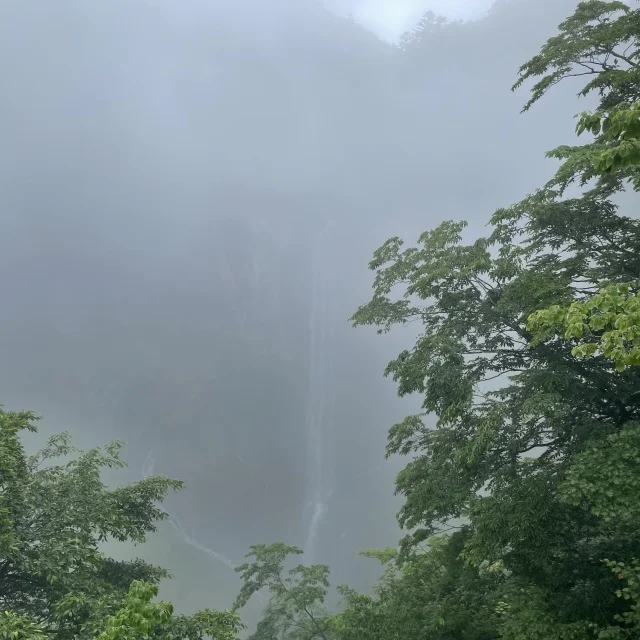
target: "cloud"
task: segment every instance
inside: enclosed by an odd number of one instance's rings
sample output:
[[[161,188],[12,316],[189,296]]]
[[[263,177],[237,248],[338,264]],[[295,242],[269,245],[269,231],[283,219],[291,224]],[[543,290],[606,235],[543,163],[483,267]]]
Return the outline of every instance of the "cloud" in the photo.
[[[430,10],[451,18],[473,18],[485,12],[493,4],[492,0],[354,0],[346,3],[333,0],[327,3],[330,9],[344,15],[352,14],[354,19],[383,39],[391,41],[396,40],[400,35],[414,26],[425,12]]]

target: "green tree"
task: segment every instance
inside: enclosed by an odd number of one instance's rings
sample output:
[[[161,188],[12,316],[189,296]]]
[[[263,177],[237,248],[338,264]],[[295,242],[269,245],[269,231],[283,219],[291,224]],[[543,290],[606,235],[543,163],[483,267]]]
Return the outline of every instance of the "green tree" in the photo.
[[[152,599],[158,595],[157,585],[133,580],[120,610],[106,620],[103,631],[97,636],[95,640],[135,640],[161,638],[168,640],[176,638],[185,638],[189,640],[200,640],[204,637],[209,637],[215,640],[234,640],[240,627],[236,616],[227,612],[202,611],[192,617],[174,616],[172,603],[163,602],[153,603]],[[45,625],[37,622],[28,616],[20,616],[11,611],[6,611],[0,621],[0,638],[8,640],[43,640],[51,636]]]
[[[598,294],[582,300],[577,300],[567,307],[557,305],[533,313],[528,320],[527,327],[534,337],[534,342],[540,342],[556,336],[561,336],[572,343],[572,354],[578,357],[588,357],[600,354],[614,362],[617,370],[622,371],[627,367],[640,365],[640,300],[637,284],[605,286]]]
[[[359,640],[363,638],[374,640],[445,640],[451,638],[464,638],[470,640],[492,640],[497,637],[497,615],[495,611],[496,590],[505,577],[499,566],[468,567],[460,557],[467,531],[429,539],[429,548],[425,551],[414,554],[404,562],[397,563],[397,554],[384,550],[380,552],[366,552],[361,555],[378,559],[386,569],[372,596],[359,594],[346,587],[339,588],[345,603],[343,611],[334,618],[333,625],[340,640]]]
[[[577,147],[561,146],[548,154],[563,161],[563,165],[548,187],[562,189],[571,182],[578,181],[582,184],[595,180],[600,193],[613,193],[629,182],[636,191],[640,186],[640,54],[638,44],[640,33],[640,11],[631,9],[625,2],[605,2],[593,0],[579,4],[574,14],[559,26],[559,34],[548,40],[539,54],[520,68],[520,77],[514,88],[532,78],[538,78],[525,109],[530,108],[549,88],[568,77],[585,76],[590,78],[579,94],[600,93],[600,103],[595,112],[580,113],[576,131],[580,135],[588,131],[595,137],[591,143]],[[604,281],[602,290],[591,297],[579,297],[569,306],[556,305],[531,315],[528,328],[539,341],[564,332],[564,338],[573,341],[573,354],[582,357],[600,354],[614,361],[619,370],[640,362],[639,345],[637,282],[611,284]],[[638,278],[639,272],[635,270],[634,279]]]
[[[417,343],[390,362],[385,372],[397,382],[399,395],[422,394],[422,413],[410,416],[390,430],[387,453],[413,456],[397,477],[397,491],[406,498],[398,519],[411,532],[403,541],[401,558],[412,559],[412,549],[459,517],[470,523],[461,555],[471,567],[502,566],[508,575],[499,611],[504,638],[584,638],[612,632],[626,607],[615,594],[615,579],[601,560],[610,556],[626,564],[639,555],[640,537],[627,518],[605,519],[595,503],[603,486],[593,461],[601,446],[606,455],[616,455],[615,435],[625,433],[625,444],[635,444],[632,434],[640,409],[640,377],[638,368],[621,369],[610,357],[580,358],[575,344],[552,332],[534,336],[530,318],[536,311],[582,303],[592,316],[588,301],[604,287],[636,281],[640,275],[640,224],[619,214],[611,196],[635,176],[633,163],[607,153],[635,137],[634,127],[613,124],[617,114],[632,110],[638,91],[638,13],[621,2],[582,2],[537,55],[521,68],[517,87],[529,78],[541,77],[525,110],[561,79],[585,73],[590,77],[582,93],[600,92],[599,117],[611,120],[599,130],[584,117],[580,126],[599,134],[593,143],[580,147],[560,147],[549,154],[564,161],[554,178],[542,189],[517,204],[494,213],[490,235],[465,245],[461,239],[465,223],[447,222],[421,235],[416,245],[405,249],[402,239],[393,237],[377,249],[369,266],[375,273],[373,298],[352,317],[355,325],[374,325],[383,333],[400,324],[421,323]],[[628,354],[633,348],[632,328],[618,325],[600,328],[624,331]],[[566,197],[566,186],[573,183],[591,186],[574,197]],[[626,468],[631,470],[638,457],[636,448]]]
[[[640,132],[639,107],[637,103],[640,98],[640,56],[638,45],[640,34],[640,10],[631,8],[627,3],[619,1],[588,0],[579,3],[574,13],[559,25],[558,34],[549,39],[541,49],[540,53],[520,67],[520,77],[512,89],[517,89],[530,79],[536,79],[530,98],[524,107],[525,111],[543,97],[549,89],[568,78],[586,77],[587,82],[578,94],[582,97],[596,92],[600,99],[595,113],[584,112],[578,116],[577,133],[589,132],[594,134],[594,140],[586,145],[576,146],[561,145],[546,155],[562,160],[562,166],[549,185],[563,190],[569,183],[578,182],[583,185],[595,179],[602,188],[618,190],[626,180],[638,188],[640,149],[638,136]]]
[[[205,611],[189,617],[171,615],[171,605],[150,603],[159,582],[169,576],[165,570],[140,560],[119,561],[104,555],[99,546],[107,540],[142,543],[167,514],[158,506],[170,489],[180,489],[181,482],[160,476],[154,476],[133,484],[111,489],[105,486],[101,478],[102,470],[123,468],[119,443],[82,452],[74,448],[68,434],[53,436],[42,451],[32,456],[26,455],[21,440],[22,432],[36,430],[37,417],[30,412],[10,412],[0,408],[0,607],[5,613],[0,624],[0,634],[10,638],[53,638],[57,640],[118,637],[186,638],[194,640],[208,636],[222,640],[233,638],[241,625],[236,613]]]
[[[548,154],[565,161],[550,186],[563,187],[577,179],[583,185],[595,178],[601,191],[613,193],[629,181],[638,190],[640,174],[640,53],[637,45],[640,34],[640,11],[632,9],[624,2],[593,1],[580,3],[574,14],[560,25],[559,34],[548,40],[538,55],[521,67],[520,77],[514,89],[530,78],[538,78],[525,109],[529,108],[555,84],[569,77],[586,76],[591,78],[579,95],[599,92],[600,103],[596,111],[580,113],[576,133],[592,133],[594,142],[577,147],[561,146]],[[557,306],[536,312],[530,319],[529,328],[539,341],[562,330],[566,339],[586,339],[573,347],[573,354],[584,357],[598,353],[613,360],[619,369],[640,362],[637,349],[639,341],[637,287],[635,283],[607,286],[591,297],[577,300],[569,306]]]
[[[250,637],[255,640],[329,640],[330,636],[328,613],[323,604],[329,588],[329,568],[325,565],[295,566],[285,573],[285,563],[288,557],[300,555],[304,552],[298,547],[279,542],[268,545],[261,544],[252,546],[247,557],[254,560],[239,566],[236,570],[241,576],[243,584],[234,604],[234,611],[245,606],[252,596],[264,589],[271,595],[255,633]]]

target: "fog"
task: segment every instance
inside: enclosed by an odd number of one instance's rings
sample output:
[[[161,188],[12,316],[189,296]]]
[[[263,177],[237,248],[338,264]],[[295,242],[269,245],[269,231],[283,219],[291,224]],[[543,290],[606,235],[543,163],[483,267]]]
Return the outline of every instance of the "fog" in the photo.
[[[459,19],[472,20],[484,15],[492,5],[492,0],[337,0],[327,0],[325,4],[332,12],[345,17],[351,17],[365,28],[373,32],[382,39],[391,42],[397,41],[404,33],[413,29],[423,15],[428,11],[444,16],[451,20]]]
[[[188,487],[167,502],[173,520],[140,553],[169,567],[177,578],[163,589],[183,610],[230,606],[239,583],[233,571],[251,544],[281,540],[306,547],[307,559],[332,565],[333,582],[366,589],[378,569],[356,551],[396,543],[394,477],[402,461],[384,461],[386,433],[391,424],[415,408],[417,401],[397,399],[392,382],[381,377],[386,362],[412,339],[407,332],[380,338],[372,331],[352,329],[346,319],[368,297],[372,278],[366,267],[372,251],[391,234],[413,238],[447,218],[468,219],[473,234],[480,233],[494,209],[520,199],[550,176],[554,168],[543,152],[568,138],[573,114],[582,109],[569,82],[528,114],[519,115],[526,93],[510,93],[518,66],[534,53],[575,4],[568,0],[504,0],[494,7],[460,2],[455,16],[474,20],[431,32],[404,51],[390,44],[428,8],[442,9],[449,4],[344,0],[323,5],[312,0],[23,0],[0,4],[0,73],[2,78],[0,176],[2,237],[1,402],[9,409],[31,409],[44,416],[43,434],[69,428],[81,446],[94,446],[118,437],[127,441],[128,481],[154,471],[183,479]]]

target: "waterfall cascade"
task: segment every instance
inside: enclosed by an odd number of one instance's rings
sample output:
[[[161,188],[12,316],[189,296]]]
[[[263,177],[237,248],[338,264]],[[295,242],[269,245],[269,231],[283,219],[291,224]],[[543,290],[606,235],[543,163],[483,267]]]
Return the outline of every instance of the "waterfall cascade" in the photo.
[[[326,517],[329,502],[334,490],[333,458],[331,450],[335,425],[335,381],[333,377],[333,366],[334,336],[337,318],[333,298],[336,274],[332,259],[331,231],[335,225],[331,220],[315,237],[312,245],[308,321],[307,383],[306,414],[304,423],[305,459],[305,485],[302,515],[302,536],[305,562],[312,563],[315,559],[319,531]],[[202,552],[214,561],[234,570],[236,565],[225,555],[197,541],[195,531],[188,532],[175,514],[170,514],[169,522],[174,531],[185,544]],[[154,473],[155,455],[150,450],[141,475],[146,478]]]
[[[186,545],[196,549],[210,558],[215,562],[220,563],[234,571],[238,567],[227,556],[198,542],[194,531],[188,532],[178,517],[174,514],[169,513],[168,521],[174,531],[178,536]],[[155,460],[153,450],[150,450],[144,467],[142,471],[142,475],[143,479],[153,475],[155,467]],[[269,600],[265,591],[260,591],[256,593],[259,600],[264,604]]]
[[[332,368],[332,345],[335,327],[335,316],[332,303],[332,265],[330,247],[330,233],[335,224],[330,220],[317,237],[312,250],[312,277],[308,330],[309,334],[307,410],[306,419],[307,449],[305,507],[302,514],[305,520],[306,536],[304,547],[306,561],[311,564],[314,560],[318,531],[326,514],[329,500],[332,494],[332,482],[331,457],[328,448],[334,428],[335,420]]]

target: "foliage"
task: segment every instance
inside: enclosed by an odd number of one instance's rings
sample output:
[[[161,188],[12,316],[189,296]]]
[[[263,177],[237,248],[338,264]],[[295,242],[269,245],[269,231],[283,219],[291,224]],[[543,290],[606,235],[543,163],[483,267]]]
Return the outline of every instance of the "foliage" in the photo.
[[[0,638],[3,640],[44,640],[47,636],[46,631],[43,626],[28,616],[20,616],[10,610],[6,610],[0,614]]]
[[[256,640],[269,640],[276,638],[287,640],[312,640],[317,639],[328,640],[330,633],[328,622],[328,614],[324,607],[324,602],[329,586],[329,569],[326,565],[295,566],[285,574],[284,564],[288,556],[302,555],[302,549],[279,542],[268,545],[261,544],[252,546],[247,558],[255,558],[253,562],[243,564],[235,570],[242,576],[243,585],[234,605],[234,610],[244,607],[253,595],[265,588],[269,593],[270,598],[256,631],[251,637]]]
[[[588,0],[579,3],[574,13],[559,25],[559,33],[548,40],[537,55],[520,67],[520,76],[513,89],[519,88],[527,80],[538,78],[531,91],[531,97],[524,107],[525,112],[552,87],[568,78],[586,77],[588,81],[579,92],[580,97],[596,92],[600,98],[597,111],[580,113],[576,130],[578,134],[589,132],[595,136],[593,142],[577,147],[563,145],[551,151],[546,155],[564,161],[548,187],[558,187],[561,192],[575,180],[584,185],[595,178],[602,187],[618,190],[626,179],[631,180],[636,188],[640,185],[639,163],[640,153],[638,109],[637,101],[640,97],[640,56],[638,48],[640,33],[640,10],[631,8],[627,3],[619,1]]]
[[[534,341],[541,341],[557,335],[561,332],[566,340],[579,343],[572,347],[572,354],[582,358],[600,354],[614,362],[618,371],[623,371],[626,367],[640,365],[640,301],[637,285],[620,284],[603,288],[599,293],[584,300],[574,301],[568,308],[557,305],[536,312],[528,318],[527,328],[534,336]]]
[[[107,621],[105,628],[98,636],[98,640],[137,640],[141,638],[148,638],[152,636],[155,626],[165,624],[171,619],[173,609],[170,603],[151,603],[152,598],[157,595],[157,585],[134,581],[131,585],[127,596],[121,609]]]
[[[638,234],[637,222],[604,215],[578,207],[583,221],[578,231],[559,217],[562,212],[572,213],[573,201],[557,203],[530,200],[542,215],[534,216],[517,244],[509,227],[514,211],[502,211],[493,236],[464,246],[461,242],[463,223],[447,223],[421,236],[418,246],[402,250],[402,241],[394,237],[377,250],[370,267],[376,271],[373,299],[353,316],[356,324],[374,324],[385,332],[395,325],[421,320],[423,330],[414,348],[401,353],[385,371],[398,382],[399,394],[424,393],[423,415],[409,417],[390,431],[388,454],[419,454],[398,477],[398,490],[408,498],[401,512],[401,523],[409,528],[424,525],[416,540],[431,534],[448,519],[467,515],[481,488],[506,490],[509,485],[535,483],[537,471],[550,470],[566,461],[595,432],[608,433],[621,420],[631,420],[635,412],[627,409],[629,394],[635,394],[637,372],[617,374],[605,362],[577,362],[564,342],[531,346],[525,320],[537,308],[572,299],[575,279],[597,283],[604,271],[613,279],[624,268],[622,255],[615,261],[616,252],[636,251]],[[618,244],[605,259],[590,247],[608,236]],[[520,457],[544,446],[549,453],[524,465]],[[437,414],[437,429],[430,429],[424,420],[428,413]],[[393,300],[389,294],[404,286],[404,295]],[[507,383],[494,391],[487,387],[503,380]],[[609,397],[606,408],[602,402],[603,392]]]
[[[150,602],[158,594],[158,587],[151,584],[133,581],[123,607],[118,613],[110,618],[104,631],[98,636],[97,640],[139,640],[145,638],[200,640],[206,637],[215,640],[234,640],[242,627],[238,615],[230,612],[202,611],[192,616],[173,616],[173,604],[165,602],[154,603]]]
[[[159,593],[157,585],[133,580],[121,609],[107,619],[104,629],[95,640],[138,640],[155,638],[199,640],[206,636],[217,640],[234,640],[238,630],[242,627],[237,616],[228,612],[201,612],[190,618],[183,616],[173,617],[173,604],[165,602],[153,603],[152,599]],[[6,611],[0,621],[0,638],[10,640],[39,640],[49,637],[45,626],[26,616],[19,616],[11,611]]]
[[[619,580],[623,581],[626,585],[616,591],[616,595],[631,603],[629,610],[617,616],[616,621],[624,624],[626,628],[622,632],[615,629],[608,629],[607,632],[601,634],[601,638],[614,637],[621,637],[632,638],[637,637],[640,632],[640,561],[635,559],[628,564],[606,560],[606,564]],[[609,635],[605,635],[608,631]]]
[[[345,601],[345,608],[335,619],[333,624],[341,640],[358,640],[365,637],[374,640],[420,640],[425,637],[436,640],[451,638],[466,638],[470,640],[490,640],[496,637],[496,616],[493,605],[496,589],[503,577],[499,572],[487,567],[480,570],[465,565],[460,556],[466,533],[462,532],[447,536],[440,536],[429,540],[430,549],[413,555],[402,564],[390,559],[385,549],[380,557],[387,567],[372,597],[358,594],[345,587],[340,589]]]
[[[548,609],[539,591],[532,588],[522,588],[516,590],[499,603],[498,610],[502,620],[500,637],[506,640],[519,640],[523,638],[534,640],[630,640],[637,637],[640,630],[639,618],[640,604],[640,565],[636,559],[628,564],[606,560],[602,563],[624,584],[615,591],[616,596],[629,604],[624,613],[614,615],[615,624],[601,625],[583,620],[562,624]]]
[[[398,44],[398,48],[404,51],[408,51],[424,42],[426,40],[442,34],[448,30],[450,33],[451,28],[461,24],[461,21],[449,21],[444,17],[431,11],[427,11],[421,18],[414,29],[403,34]]]
[[[529,79],[539,78],[532,88],[530,98],[524,106],[525,111],[544,96],[550,88],[571,77],[587,77],[589,82],[578,92],[581,97],[595,91],[601,95],[601,108],[639,98],[637,72],[640,60],[637,49],[637,40],[640,30],[639,11],[631,9],[627,3],[621,1],[587,0],[578,3],[575,12],[559,25],[557,34],[547,40],[538,54],[521,66],[519,70],[519,77],[512,90],[518,89]]]
[[[566,501],[578,505],[583,504],[607,523],[613,523],[618,527],[627,527],[632,530],[637,528],[640,523],[640,425],[632,422],[620,431],[610,435],[603,441],[598,442],[591,448],[577,456],[561,488],[561,494]]]
[[[165,570],[140,560],[118,561],[105,555],[99,545],[108,540],[142,543],[166,515],[158,505],[169,490],[181,488],[181,482],[158,475],[123,487],[107,488],[101,480],[102,470],[123,468],[119,442],[84,452],[76,450],[67,433],[50,438],[45,448],[33,456],[26,456],[21,440],[22,431],[36,431],[37,416],[29,412],[9,412],[0,408],[0,606],[4,612],[0,633],[9,638],[101,639],[135,637],[196,640],[206,636],[228,640],[242,627],[235,613],[208,611],[191,616],[172,616],[169,603],[150,603],[157,592],[157,584],[169,574]]]
[[[397,478],[396,489],[405,499],[398,520],[409,533],[403,540],[399,562],[414,565],[419,544],[460,517],[468,523],[459,555],[469,572],[499,566],[503,576],[496,586],[491,633],[515,640],[630,637],[629,604],[616,597],[615,580],[601,559],[611,557],[627,566],[640,556],[637,491],[640,372],[636,365],[637,292],[628,286],[640,275],[640,223],[620,215],[611,197],[637,178],[638,121],[640,13],[622,2],[582,1],[536,57],[521,67],[516,89],[529,79],[538,78],[525,111],[557,83],[569,77],[588,76],[580,95],[600,94],[598,111],[580,115],[577,133],[590,132],[595,140],[581,147],[559,147],[548,154],[563,161],[554,178],[538,192],[494,214],[488,236],[464,243],[465,223],[450,221],[422,234],[415,245],[406,248],[401,238],[392,238],[375,251],[369,266],[375,273],[372,298],[351,317],[354,325],[373,325],[383,334],[398,325],[419,324],[417,343],[389,363],[385,372],[396,382],[400,396],[417,393],[423,397],[421,414],[410,416],[390,429],[387,455],[412,456]],[[374,617],[379,602],[354,595],[354,607]],[[430,593],[428,625],[433,623],[444,594]],[[466,607],[477,629],[487,617],[472,607]],[[569,198],[565,190],[572,182],[588,188]],[[446,637],[469,637],[459,630]],[[427,637],[439,637],[431,626]]]
[[[612,192],[621,188],[624,180],[630,180],[636,190],[640,187],[640,105],[637,101],[640,75],[640,56],[637,45],[640,34],[640,12],[621,2],[592,1],[580,3],[574,14],[560,26],[560,33],[547,42],[540,54],[521,67],[517,88],[527,79],[542,76],[533,88],[532,97],[525,107],[526,110],[553,85],[566,77],[587,75],[591,79],[582,90],[581,96],[597,90],[602,98],[597,111],[580,113],[576,130],[579,135],[587,131],[595,137],[594,141],[581,147],[559,147],[548,155],[566,161],[548,186],[565,186],[579,177],[581,185],[595,178],[601,187]],[[619,370],[639,362],[637,326],[639,316],[635,285],[617,284],[603,288],[598,294],[585,300],[577,300],[567,307],[558,305],[539,311],[530,318],[529,327],[539,340],[548,337],[563,326],[565,339],[596,338],[573,346],[573,354],[582,358],[598,352],[614,361]]]
[[[595,172],[602,174],[608,174],[621,170],[637,170],[640,165],[640,104],[635,102],[626,107],[618,105],[605,112],[584,112],[580,115],[576,131],[579,135],[586,131],[601,137],[604,148],[594,163]],[[636,175],[633,184],[638,187]]]

